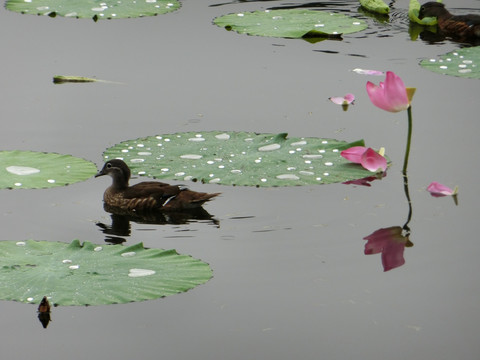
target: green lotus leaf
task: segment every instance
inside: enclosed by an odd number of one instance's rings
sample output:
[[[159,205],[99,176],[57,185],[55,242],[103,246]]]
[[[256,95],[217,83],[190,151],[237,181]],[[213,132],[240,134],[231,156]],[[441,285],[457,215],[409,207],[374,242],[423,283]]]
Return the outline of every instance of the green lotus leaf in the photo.
[[[174,11],[180,7],[180,3],[176,0],[142,0],[138,1],[134,0],[45,0],[7,0],[5,7],[9,10],[26,14],[45,15],[53,17],[57,15],[66,17],[85,18],[92,18],[96,21],[100,19],[133,18],[162,14]]]
[[[371,12],[377,13],[380,14],[388,14],[390,9],[389,8],[382,0],[361,0],[359,1],[362,7]]]
[[[424,59],[419,63],[422,67],[431,71],[447,75],[468,78],[473,78],[477,79],[480,78],[480,46],[475,46],[477,47],[464,48],[451,52],[441,56],[436,59]]]
[[[28,241],[0,241],[0,299],[38,304],[45,295],[54,305],[98,305],[150,300],[186,291],[206,282],[212,277],[212,272],[208,264],[186,255],[179,255],[175,250],[145,249],[141,243],[128,247],[117,245],[98,246],[88,242],[82,244],[76,239],[71,244],[56,242],[26,240]]]
[[[11,189],[22,188],[45,188],[63,186],[73,183],[86,180],[96,173],[97,170],[95,164],[86,160],[68,155],[63,155],[55,153],[49,153],[26,151],[0,151],[0,188],[7,188]]]
[[[295,38],[310,37],[339,36],[342,34],[352,33],[361,31],[367,28],[367,24],[362,20],[346,16],[342,14],[311,10],[292,9],[288,10],[270,10],[229,14],[214,19],[214,23],[218,26],[244,34],[271,37]]]
[[[422,19],[418,19],[419,11],[421,6],[418,0],[410,0],[408,13],[410,21],[411,21],[418,24],[428,26],[433,26],[437,24],[437,19],[434,17],[426,17]]]
[[[228,132],[212,131],[210,132],[188,132],[155,136],[125,141],[106,150],[104,154],[105,159],[121,158],[128,164],[134,175],[142,175],[156,178],[183,181],[189,180],[228,185],[261,186],[261,187],[324,184],[360,179],[373,175],[358,164],[352,164],[340,155],[341,150],[354,146],[364,145],[363,140],[350,143],[331,139],[309,138],[287,138],[287,134],[261,134],[246,132]]]

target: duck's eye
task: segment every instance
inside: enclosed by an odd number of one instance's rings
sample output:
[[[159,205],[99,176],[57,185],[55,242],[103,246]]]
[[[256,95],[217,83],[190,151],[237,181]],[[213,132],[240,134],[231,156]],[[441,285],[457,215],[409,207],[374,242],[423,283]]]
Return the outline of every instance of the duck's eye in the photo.
[[[109,163],[107,163],[106,167],[109,168],[111,168],[113,166]]]

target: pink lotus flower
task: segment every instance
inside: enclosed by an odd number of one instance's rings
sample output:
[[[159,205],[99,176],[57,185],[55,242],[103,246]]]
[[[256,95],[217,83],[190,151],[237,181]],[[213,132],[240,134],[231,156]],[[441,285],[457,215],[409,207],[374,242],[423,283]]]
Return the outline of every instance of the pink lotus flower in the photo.
[[[385,158],[380,154],[371,148],[367,148],[362,146],[356,146],[345,150],[341,151],[341,156],[350,161],[361,164],[364,168],[372,172],[376,172],[380,170],[384,172],[387,167],[387,162]]]
[[[330,97],[329,100],[338,105],[346,105],[353,104],[355,97],[354,95],[349,93],[350,94],[347,94],[343,97]]]
[[[427,191],[429,191],[430,192],[432,196],[436,197],[451,196],[456,195],[458,192],[458,187],[455,187],[452,191],[452,189],[444,185],[437,182],[433,182],[427,187]]]
[[[382,253],[382,264],[385,272],[403,265],[405,261],[403,256],[405,245],[412,246],[412,243],[410,243],[408,237],[402,235],[402,227],[398,226],[394,226],[392,227],[379,229],[373,233],[363,238],[367,241],[364,252],[367,255]]]
[[[410,105],[410,101],[413,96],[414,89],[410,88],[407,94],[407,89],[404,84],[403,80],[392,71],[387,71],[385,82],[381,82],[378,86],[369,81],[366,86],[366,89],[372,103],[376,106],[384,110],[391,112],[397,112],[407,110]]]

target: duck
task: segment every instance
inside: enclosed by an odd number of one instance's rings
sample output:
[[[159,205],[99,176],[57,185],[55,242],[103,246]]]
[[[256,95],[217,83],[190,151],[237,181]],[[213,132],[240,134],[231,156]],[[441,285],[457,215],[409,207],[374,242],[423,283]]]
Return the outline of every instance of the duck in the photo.
[[[129,181],[131,176],[131,172],[128,166],[123,160],[117,159],[111,159],[105,163],[103,167],[94,177],[109,175],[112,179],[112,184],[105,191],[103,196],[104,204],[117,209],[140,212],[151,211],[176,211],[194,209],[200,208],[206,202],[221,194],[219,193],[209,193],[197,192],[190,190],[183,186],[173,185],[155,181],[149,181],[143,182],[130,186]]]
[[[421,6],[419,13],[419,19],[423,19],[425,17],[436,17],[437,19],[439,29],[444,35],[464,39],[473,39],[480,38],[480,15],[471,14],[465,15],[452,15],[445,7],[444,3],[434,2],[427,2]]]

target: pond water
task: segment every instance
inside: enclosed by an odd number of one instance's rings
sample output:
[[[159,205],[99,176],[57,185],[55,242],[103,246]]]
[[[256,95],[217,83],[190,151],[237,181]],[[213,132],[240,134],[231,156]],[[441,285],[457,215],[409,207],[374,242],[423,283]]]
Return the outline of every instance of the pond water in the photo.
[[[198,220],[189,223],[161,225],[130,223],[130,232],[121,237],[127,246],[142,241],[146,247],[172,249],[209,262],[215,274],[210,281],[188,292],[153,301],[109,306],[53,308],[51,323],[45,331],[37,319],[36,306],[2,301],[2,359],[133,359],[390,359],[478,359],[480,355],[480,286],[478,281],[480,246],[476,226],[479,210],[477,138],[480,128],[477,106],[480,81],[439,75],[420,68],[418,62],[459,48],[463,45],[447,40],[435,43],[409,39],[408,1],[394,2],[390,22],[381,22],[358,11],[358,1],[331,1],[311,5],[364,18],[370,27],[362,32],[344,36],[343,41],[328,40],[313,44],[303,40],[251,37],[212,26],[212,19],[223,14],[302,4],[294,1],[236,2],[185,0],[179,12],[150,18],[95,22],[88,20],[41,17],[0,11],[2,59],[0,97],[2,112],[1,148],[65,153],[95,161],[101,168],[103,151],[117,142],[138,137],[186,131],[229,130],[277,133],[286,132],[295,137],[316,136],[352,141],[362,138],[372,147],[384,146],[393,163],[386,178],[367,187],[340,184],[289,188],[258,188],[189,184],[193,190],[223,193],[204,208],[218,221]],[[102,194],[111,179],[92,179],[66,187],[43,190],[0,191],[0,223],[3,240],[33,239],[69,242],[76,238],[104,245],[109,238],[98,224],[111,225],[111,217],[102,207]],[[415,246],[404,248],[405,264],[384,273],[380,254],[364,255],[365,237],[381,228],[404,225],[409,212],[401,172],[407,132],[406,112],[391,114],[372,106],[365,91],[365,82],[383,80],[354,74],[353,68],[393,70],[417,90],[413,102],[413,135],[409,169],[409,188],[412,202],[411,241]],[[450,198],[433,198],[424,190],[432,180],[460,188],[458,207]],[[123,84],[106,83],[54,85],[51,78],[57,74],[95,77]],[[455,13],[479,12],[479,0],[460,0],[446,3]],[[326,99],[352,92],[358,97],[346,113]]]

